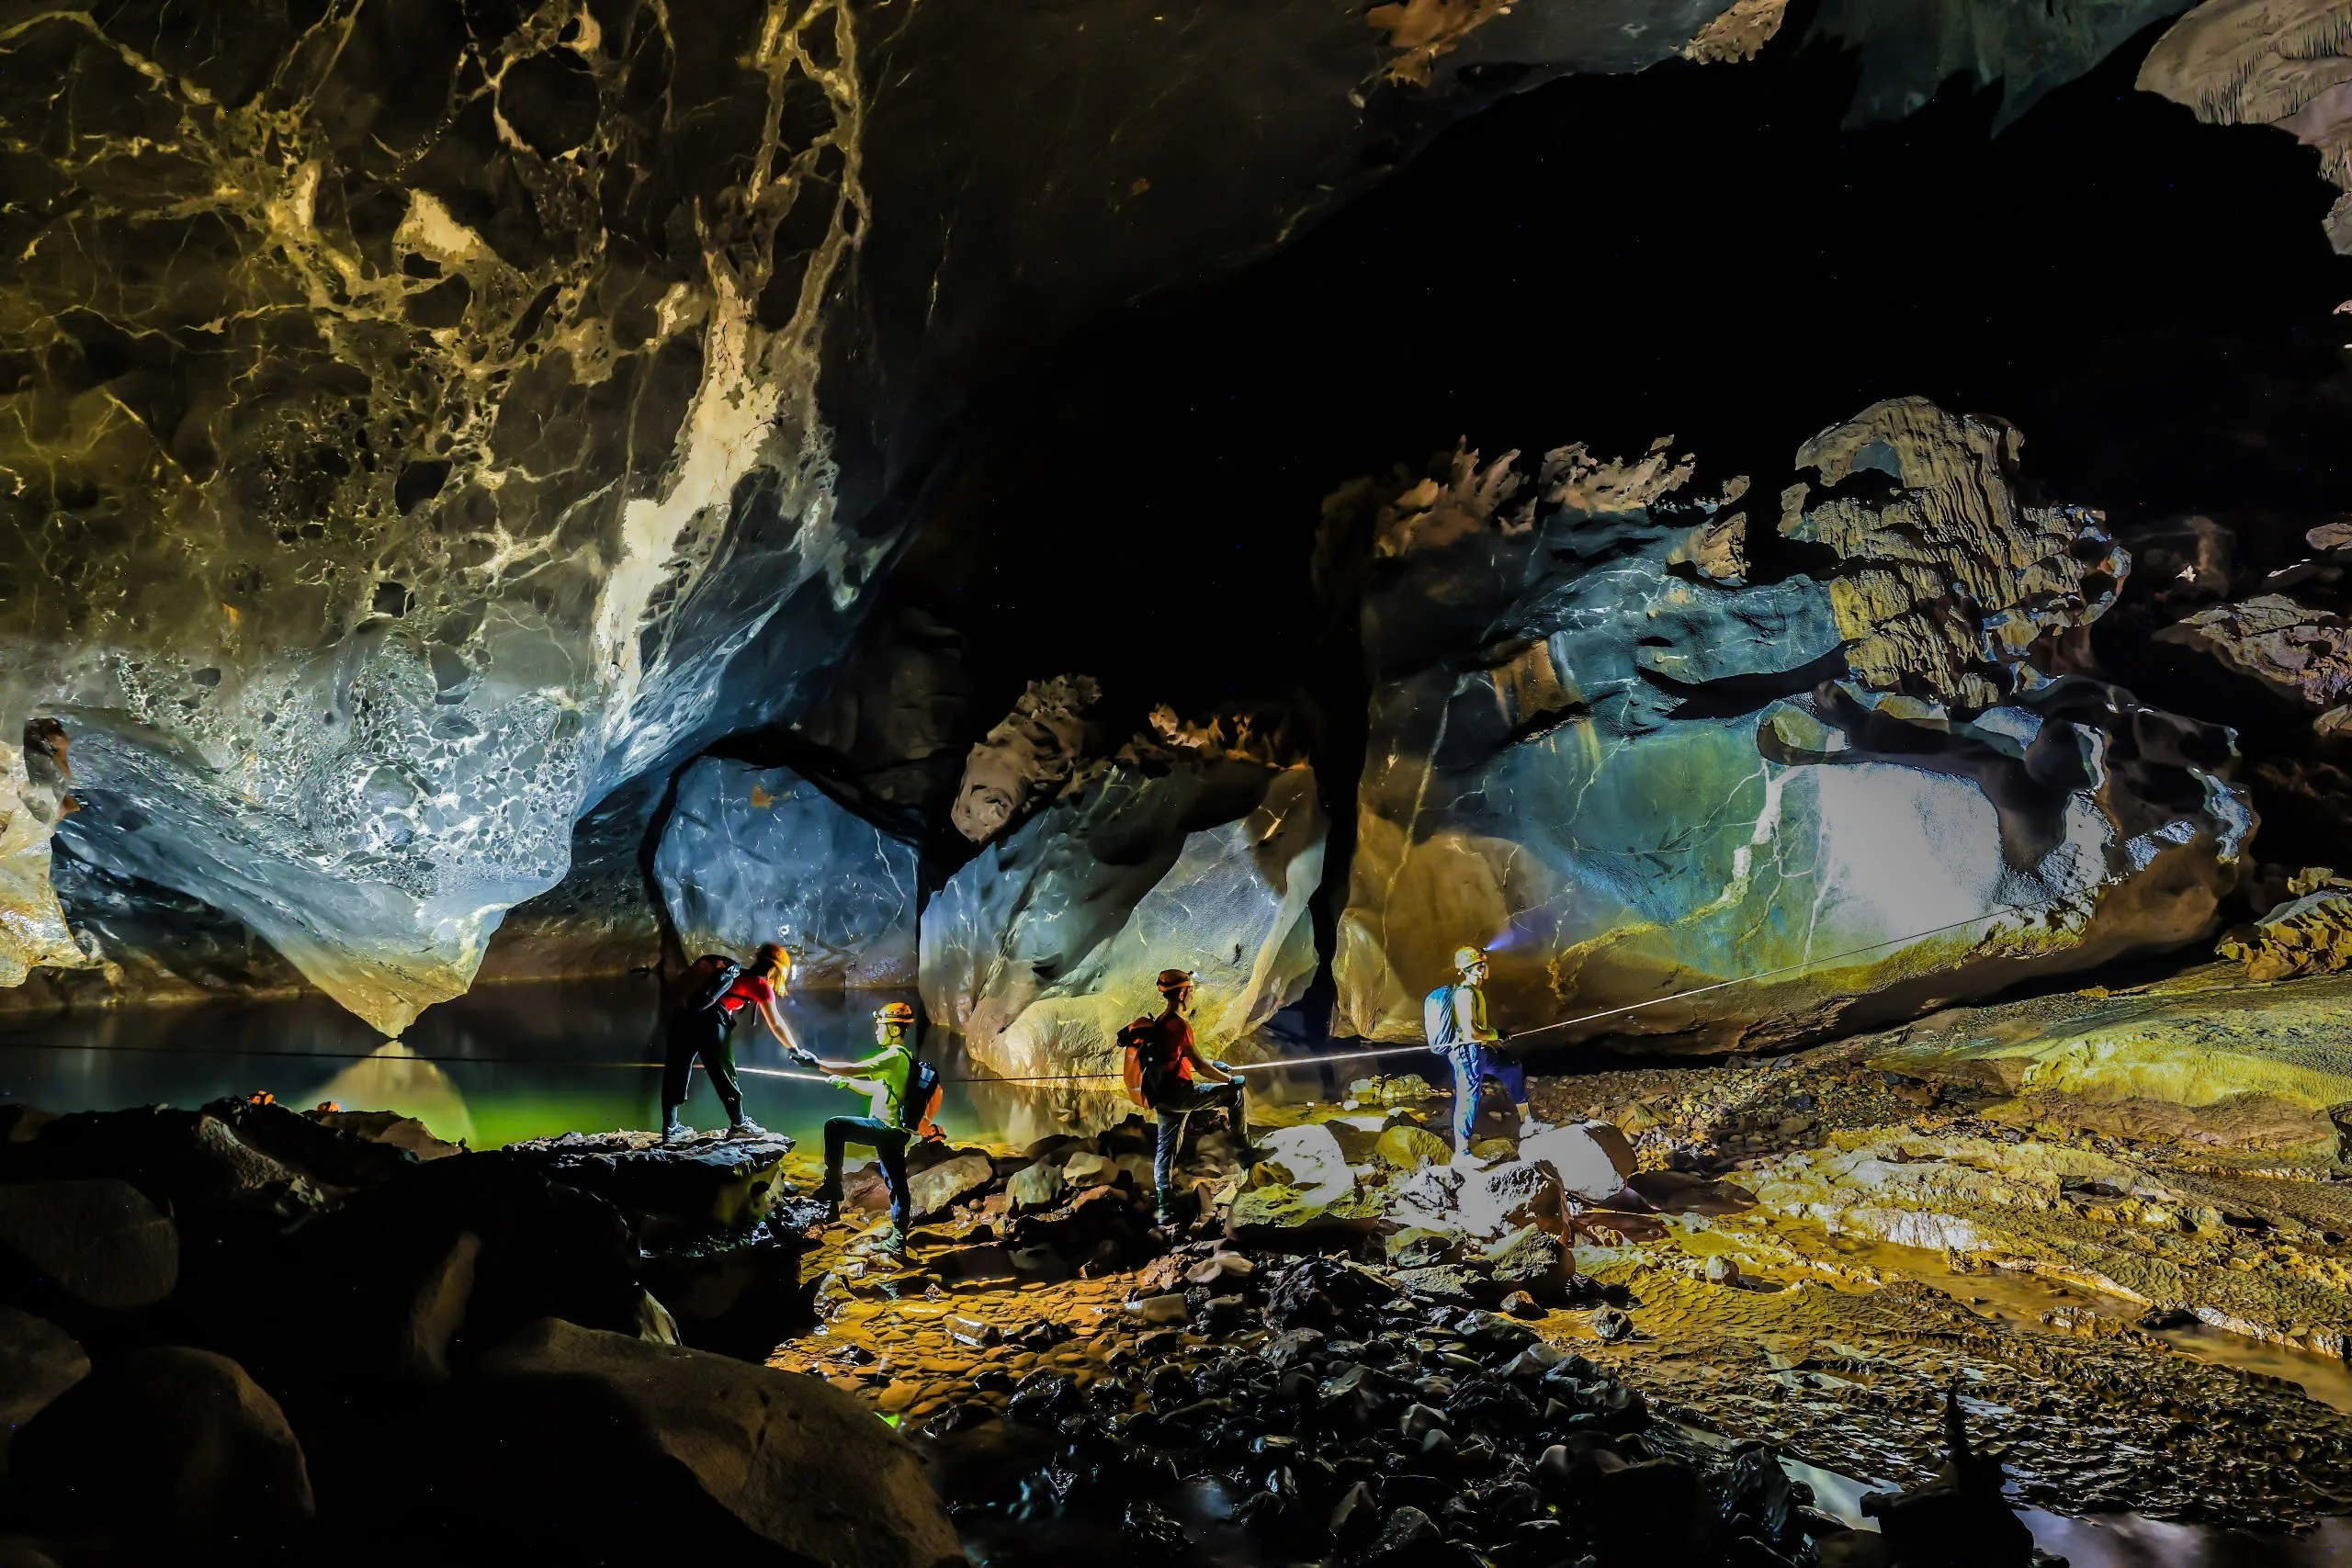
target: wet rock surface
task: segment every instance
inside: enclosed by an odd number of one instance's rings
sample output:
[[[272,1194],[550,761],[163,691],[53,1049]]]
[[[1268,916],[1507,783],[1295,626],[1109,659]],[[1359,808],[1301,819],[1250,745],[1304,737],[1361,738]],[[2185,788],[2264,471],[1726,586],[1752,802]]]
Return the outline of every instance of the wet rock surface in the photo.
[[[808,1379],[734,1359],[546,1320],[490,1352],[480,1364],[462,1476],[468,1507],[483,1530],[511,1551],[538,1551],[552,1544],[599,1556],[689,1537],[707,1542],[744,1542],[751,1561],[814,1562],[847,1568],[934,1568],[959,1559],[956,1531],[925,1482],[916,1455],[859,1403]]]

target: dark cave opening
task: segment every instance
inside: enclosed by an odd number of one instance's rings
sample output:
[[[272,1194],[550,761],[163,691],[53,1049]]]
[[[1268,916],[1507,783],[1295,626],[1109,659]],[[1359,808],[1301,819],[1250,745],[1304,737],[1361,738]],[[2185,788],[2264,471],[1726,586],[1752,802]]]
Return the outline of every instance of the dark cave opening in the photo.
[[[1768,493],[1804,437],[1880,398],[1909,394],[2009,419],[2025,432],[2024,471],[2049,497],[2106,509],[2117,529],[2204,507],[2324,513],[2352,467],[2352,390],[2331,309],[2352,291],[2352,267],[2327,249],[2313,154],[2267,129],[2216,129],[2132,85],[2139,43],[1996,131],[2000,97],[1955,85],[1895,125],[1846,125],[1856,65],[1792,25],[1760,60],[1732,69],[1673,62],[1634,76],[1574,77],[1511,98],[1445,134],[1375,191],[1243,276],[1136,304],[980,398],[940,462],[939,502],[892,588],[968,634],[986,713],[1039,673],[1084,666],[1128,705],[1285,698],[1321,668],[1306,574],[1319,499],[1345,480],[1466,439],[1489,456],[1581,440],[1600,455],[1636,454],[1664,434],[1701,458],[1701,486],[1743,472]]]

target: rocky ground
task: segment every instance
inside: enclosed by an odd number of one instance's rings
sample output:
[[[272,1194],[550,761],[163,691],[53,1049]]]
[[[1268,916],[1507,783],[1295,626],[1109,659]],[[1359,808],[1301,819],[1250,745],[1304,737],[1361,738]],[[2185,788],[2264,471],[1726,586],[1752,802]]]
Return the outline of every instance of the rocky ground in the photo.
[[[1017,1470],[981,1533],[1010,1557],[1068,1503],[1049,1456],[1055,1432],[1080,1451],[1153,1428],[1208,1383],[1247,1382],[1285,1329],[1258,1291],[1303,1252],[1349,1258],[1429,1336],[1460,1315],[1519,1325],[1601,1383],[1639,1393],[1660,1455],[1766,1447],[1845,1475],[1917,1487],[1946,1470],[1945,1396],[2002,1452],[2021,1499],[2066,1514],[2116,1509],[2278,1529],[2352,1508],[2352,1388],[2342,1337],[2352,1320],[2352,1190],[2331,1109],[2352,1096],[2333,1025],[2346,982],[2253,987],[2214,972],[2120,996],[2094,990],[1940,1015],[1897,1031],[1770,1061],[1543,1077],[1527,1126],[1489,1105],[1473,1171],[1442,1165],[1447,1102],[1410,1077],[1360,1080],[1345,1101],[1267,1107],[1263,1161],[1245,1173],[1213,1134],[1188,1169],[1208,1242],[1135,1271],[1099,1249],[1073,1278],[968,1271],[978,1252],[1021,1258],[1024,1204],[1009,1195],[1083,1155],[1080,1180],[1132,1181],[1141,1139],[999,1156],[1007,1191],[979,1187],[916,1236],[912,1267],[888,1267],[846,1226],[826,1242],[823,1329],[783,1346],[773,1364],[815,1372],[928,1436],[937,1462],[968,1480],[974,1448]],[[1250,1487],[1210,1457],[1174,1460],[1169,1508],[1213,1547]]]
[[[2011,1503],[2282,1529],[2352,1509],[2351,1186],[2336,1118],[2351,1097],[2335,1021],[2352,980],[2250,986],[2215,971],[2130,993],[2080,992],[1934,1016],[1899,1031],[1769,1061],[1539,1077],[1530,1115],[1488,1103],[1470,1158],[1451,1158],[1448,1100],[1414,1077],[1361,1078],[1337,1101],[1266,1102],[1249,1162],[1225,1129],[1195,1137],[1182,1172],[1183,1224],[1154,1226],[1141,1124],[1012,1148],[949,1143],[918,1148],[909,1255],[889,1254],[879,1174],[854,1173],[839,1224],[803,1199],[817,1173],[789,1141],[575,1134],[472,1154],[399,1117],[241,1101],[52,1118],[17,1107],[0,1127],[0,1393],[6,1402],[0,1562],[85,1568],[169,1562],[635,1560],[691,1534],[755,1561],[928,1568],[959,1550],[984,1564],[1112,1559],[1550,1568],[1658,1562],[1904,1568],[2033,1562]],[[1815,1496],[1783,1458],[1872,1485],[1871,1531]]]

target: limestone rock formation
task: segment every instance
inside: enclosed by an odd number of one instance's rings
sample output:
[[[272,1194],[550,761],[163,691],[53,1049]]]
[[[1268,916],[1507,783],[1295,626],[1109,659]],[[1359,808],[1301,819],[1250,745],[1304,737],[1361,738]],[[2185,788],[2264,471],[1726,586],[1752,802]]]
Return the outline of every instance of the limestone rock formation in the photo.
[[[86,961],[64,919],[51,876],[51,840],[58,819],[73,808],[65,738],[53,720],[27,726],[22,747],[0,738],[0,988],[21,986],[34,966],[78,968]]]
[[[1338,1029],[1394,1040],[1418,1036],[1420,995],[1445,976],[1452,947],[1474,940],[1495,952],[1490,994],[1499,1027],[1517,1031],[1606,1013],[1544,1036],[1641,1035],[1692,1049],[1753,1048],[1825,1030],[1849,1012],[1895,1011],[2199,936],[2236,878],[2252,814],[2227,778],[2229,734],[2156,712],[2082,672],[2081,630],[2112,603],[2129,564],[2093,513],[2018,502],[2014,431],[1902,399],[1822,434],[1799,454],[1827,488],[1791,487],[1779,530],[1811,570],[1746,583],[1737,482],[1722,500],[1682,500],[1693,466],[1661,444],[1635,463],[1600,463],[1578,446],[1550,453],[1532,475],[1463,454],[1421,477],[1350,487],[1327,508],[1326,560],[1370,556],[1361,623],[1374,685],[1352,882],[1340,932]]]
[[[4,1461],[8,1441],[42,1408],[86,1375],[91,1363],[82,1346],[62,1329],[47,1321],[10,1306],[0,1306],[0,1461]]]
[[[917,867],[915,851],[854,817],[792,771],[705,757],[685,770],[655,861],[655,874],[680,940],[689,953],[720,952],[745,958],[762,942],[781,941],[796,956],[796,985],[900,987],[913,983],[916,970]]]
[[[890,495],[974,389],[1095,310],[1268,250],[1467,107],[1558,70],[1630,71],[1669,57],[1719,9],[1713,0],[1617,0],[1611,19],[1504,14],[1442,33],[1448,70],[1386,80],[1386,67],[1440,46],[1327,6],[1290,4],[1180,28],[1138,6],[1068,27],[1061,13],[937,6],[863,16],[842,1],[727,5],[677,36],[656,7],[558,0],[545,6],[43,14],[7,32],[0,111],[34,157],[0,227],[14,265],[0,349],[10,402],[0,554],[0,735],[50,715],[72,731],[90,810],[72,832],[91,863],[199,898],[260,933],[312,981],[389,1032],[468,985],[504,910],[562,878],[573,817],[617,785],[726,733],[795,716],[857,621],[909,516]],[[9,806],[7,967],[73,962],[39,886],[39,837]],[[1260,150],[1244,169],[1213,152],[1246,132]],[[1006,117],[1003,104],[1036,100],[1068,113]]]
[[[710,49],[679,53],[649,12],[557,6],[531,15],[205,13],[179,27],[134,17],[36,19],[8,35],[9,119],[54,150],[7,220],[15,269],[8,342],[40,413],[10,422],[6,575],[39,589],[8,598],[6,715],[44,707],[67,723],[93,813],[75,837],[95,861],[200,897],[258,930],[316,983],[389,1032],[467,984],[503,909],[562,876],[572,816],[615,784],[711,729],[729,666],[781,616],[762,660],[786,682],[832,646],[868,558],[833,517],[814,393],[820,300],[845,262],[859,219],[855,34],[844,7],[749,7],[702,33]]]
[[[970,750],[950,817],[958,831],[976,843],[989,842],[1070,778],[1087,745],[1086,710],[1099,699],[1099,687],[1090,677],[1067,675],[1031,683],[1010,714]]]
[[[2352,254],[2352,55],[2345,42],[2352,28],[2352,9],[2338,0],[2206,0],[2168,28],[2151,51],[2139,73],[2137,85],[2188,107],[2209,124],[2270,124],[2319,151],[2324,175],[2344,191],[2326,218],[2329,237],[2338,254]]]
[[[2321,712],[2313,722],[2322,735],[2335,735],[2352,724],[2352,626],[2333,611],[2309,607],[2284,594],[2265,594],[2209,607],[2158,633],[2159,639],[2209,651],[2227,668],[2258,681],[2284,696]]]
[[[2333,1157],[2343,1134],[2342,1107],[2352,1100],[2352,1031],[2344,1021],[2352,981],[2340,975],[2278,985],[2256,982],[2227,966],[2216,965],[2162,984],[2112,996],[2062,994],[1979,1010],[1957,1010],[1923,1020],[1871,1056],[1872,1066],[1938,1082],[2016,1096],[2031,1121],[2145,1140],[2178,1140],[2201,1147],[2322,1150]]]
[[[568,868],[561,883],[512,908],[501,922],[477,975],[481,981],[556,980],[655,968],[662,960],[662,929],[646,860],[651,824],[667,791],[669,777],[657,771],[626,784],[580,817],[571,829]]]
[[[824,777],[863,814],[913,837],[945,810],[956,794],[972,698],[962,635],[919,611],[900,606],[884,626],[870,625],[860,646],[836,675],[820,705],[795,726],[795,734],[822,759]]]
[[[44,1534],[76,1537],[95,1530],[111,1550],[89,1553],[99,1562],[220,1561],[275,1551],[312,1518],[316,1506],[304,1453],[279,1404],[238,1362],[209,1350],[164,1344],[130,1349],[109,1358],[36,1415],[10,1446],[11,1497],[24,1524]]]
[[[1163,967],[1191,968],[1197,977],[1193,1029],[1210,1050],[1243,1038],[1302,993],[1317,965],[1307,900],[1321,880],[1325,825],[1312,774],[1303,764],[1275,768],[1225,755],[1165,755],[1098,767],[1026,824],[958,870],[922,913],[922,994],[933,1021],[960,1031],[975,1061],[1001,1076],[1107,1073],[1098,1089],[1116,1089],[1115,1029],[1139,1012],[1158,1010],[1153,979]]]
[[[2289,900],[2273,908],[2249,928],[2231,932],[2216,947],[2221,956],[2243,964],[2248,978],[2258,981],[2278,980],[2291,976],[2333,973],[2352,964],[2352,885],[2325,868],[2309,868],[2288,883]]]

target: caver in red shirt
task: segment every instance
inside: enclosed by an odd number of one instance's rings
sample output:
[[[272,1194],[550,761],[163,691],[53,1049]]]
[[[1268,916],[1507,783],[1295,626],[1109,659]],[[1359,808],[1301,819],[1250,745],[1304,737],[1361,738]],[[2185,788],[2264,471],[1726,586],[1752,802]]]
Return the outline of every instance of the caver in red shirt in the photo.
[[[716,1004],[730,1020],[748,1003],[768,1003],[774,1001],[775,992],[772,983],[763,976],[746,971],[738,976]]]

